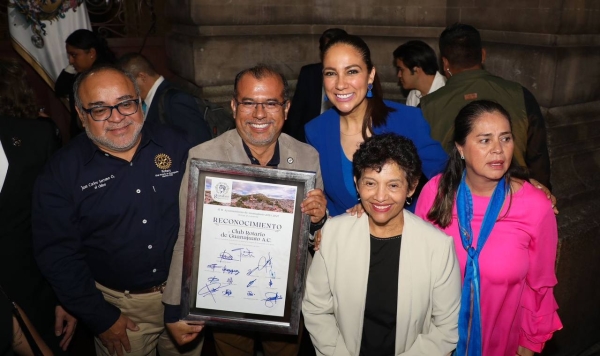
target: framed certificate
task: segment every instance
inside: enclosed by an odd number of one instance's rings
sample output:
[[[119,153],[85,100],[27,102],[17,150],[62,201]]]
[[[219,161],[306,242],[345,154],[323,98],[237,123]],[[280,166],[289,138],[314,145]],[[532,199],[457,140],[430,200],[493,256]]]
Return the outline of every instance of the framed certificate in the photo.
[[[315,172],[295,171],[215,161],[192,159],[190,163],[181,297],[182,319],[191,322],[204,322],[208,325],[296,335],[298,331],[308,247],[309,217],[301,212],[300,204],[315,184]]]

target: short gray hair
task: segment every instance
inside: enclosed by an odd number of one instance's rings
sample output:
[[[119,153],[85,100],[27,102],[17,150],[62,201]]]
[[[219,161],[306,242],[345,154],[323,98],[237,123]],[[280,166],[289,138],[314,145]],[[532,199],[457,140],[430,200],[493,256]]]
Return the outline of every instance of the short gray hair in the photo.
[[[81,112],[83,112],[83,104],[80,97],[79,92],[80,87],[84,80],[86,80],[90,75],[106,71],[113,71],[121,74],[128,78],[134,86],[137,97],[140,97],[140,90],[133,75],[126,71],[118,67],[111,65],[105,65],[101,66],[95,67],[78,75],[73,88],[74,93],[75,105],[79,110]]]

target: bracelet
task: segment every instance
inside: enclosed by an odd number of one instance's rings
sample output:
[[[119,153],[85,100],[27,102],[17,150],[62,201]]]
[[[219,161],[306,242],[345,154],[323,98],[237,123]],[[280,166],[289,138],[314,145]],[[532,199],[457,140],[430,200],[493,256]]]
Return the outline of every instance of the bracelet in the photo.
[[[319,230],[323,227],[327,220],[329,215],[328,209],[326,209],[326,213],[322,219],[319,222],[315,223],[310,222],[310,234],[312,235],[316,234],[314,233]]]

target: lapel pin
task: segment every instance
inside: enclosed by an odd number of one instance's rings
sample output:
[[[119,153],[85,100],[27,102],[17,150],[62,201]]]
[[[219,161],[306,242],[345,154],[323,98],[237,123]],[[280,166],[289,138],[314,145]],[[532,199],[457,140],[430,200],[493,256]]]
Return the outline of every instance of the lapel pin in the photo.
[[[12,137],[12,142],[15,147],[20,147],[22,143],[21,139],[17,137]]]
[[[288,164],[292,164],[294,161],[295,160],[291,157],[288,157],[287,160]]]

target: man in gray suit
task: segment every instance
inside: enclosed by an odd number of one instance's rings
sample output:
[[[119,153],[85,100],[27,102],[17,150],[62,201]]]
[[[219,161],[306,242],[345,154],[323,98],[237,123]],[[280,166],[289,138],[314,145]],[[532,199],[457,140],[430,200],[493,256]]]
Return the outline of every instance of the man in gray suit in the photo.
[[[327,218],[326,209],[326,200],[322,189],[323,185],[320,170],[318,154],[314,148],[295,139],[281,132],[290,106],[287,81],[281,74],[269,67],[263,65],[259,65],[241,72],[236,76],[231,106],[236,123],[236,130],[231,130],[212,140],[192,148],[189,153],[187,171],[191,158],[199,158],[317,172],[316,188],[308,193],[301,206],[303,212],[311,217],[311,234],[321,228]],[[180,297],[182,273],[183,248],[185,236],[185,221],[187,197],[188,173],[185,173],[180,190],[180,227],[178,239],[175,247],[166,289],[163,296],[165,307],[165,322],[169,331],[178,344],[183,345],[195,339],[202,330],[202,326],[187,324],[179,320],[180,314]],[[255,334],[243,332],[223,332],[215,330],[214,335],[218,355],[244,355],[253,354]],[[301,332],[298,336],[276,335],[261,335],[265,355],[298,355]]]

